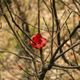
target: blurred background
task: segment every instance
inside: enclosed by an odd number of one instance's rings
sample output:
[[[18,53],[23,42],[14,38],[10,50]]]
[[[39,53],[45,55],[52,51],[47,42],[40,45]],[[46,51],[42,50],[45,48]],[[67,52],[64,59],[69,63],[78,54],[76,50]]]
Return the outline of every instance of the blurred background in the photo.
[[[21,79],[22,80],[35,80],[35,78],[34,77],[30,77],[30,75],[26,74],[26,72],[21,69],[22,68],[28,72],[31,73],[31,69],[28,68],[32,65],[29,65],[30,61],[23,59],[20,58],[15,55],[14,54],[14,53],[18,55],[23,56],[27,56],[27,55],[16,38],[15,37],[3,15],[0,15],[0,80],[17,80]],[[15,21],[29,36],[30,37],[37,34],[35,33],[38,33],[38,0],[5,0],[7,3],[10,9],[12,14]],[[74,4],[72,0],[63,0],[65,4],[67,4],[70,8],[72,8],[70,9],[61,2],[57,0],[55,0],[56,2],[56,7],[58,18],[60,22],[60,27],[64,26],[61,30],[60,36],[61,40],[61,43],[65,40],[74,29],[79,23],[79,16],[73,12],[70,15],[71,10],[72,9],[76,11],[77,13],[78,11],[78,10]],[[47,43],[45,47],[44,48],[44,52],[45,58],[50,52],[51,40],[51,36],[50,36],[52,29],[52,15],[50,11],[51,11],[51,5],[50,0],[41,0],[40,3],[40,23],[41,33],[43,37],[47,39]],[[46,75],[45,80],[73,80],[68,74],[63,71],[55,69],[50,71]],[[29,44],[30,40],[18,29],[12,21],[12,20],[8,11],[3,1],[3,0],[2,1],[2,5],[4,8],[4,12],[7,16],[10,22],[13,27],[14,30],[17,31],[20,36],[28,47],[29,47],[34,51],[39,55],[38,50],[35,51],[35,49],[30,45]],[[69,52],[64,55],[67,57],[68,61],[69,60],[74,63],[75,63],[75,60],[73,55],[73,51],[71,49]],[[70,73],[74,78],[75,76],[75,80],[80,80],[79,72],[76,70],[69,70]],[[72,40],[72,44],[76,42],[79,38],[77,31],[76,32],[71,39]],[[71,45],[70,39],[62,48],[64,50],[68,49]],[[65,61],[60,58],[60,59],[55,62],[62,65],[68,65],[64,62]],[[79,50],[79,46],[78,46],[74,49],[78,52],[77,57],[77,58],[80,65]],[[54,21],[54,36],[55,36],[57,31],[56,24]],[[53,51],[53,55],[58,46],[54,42]],[[57,37],[53,40],[57,43]],[[48,57],[47,62],[48,63],[50,59],[50,57]],[[37,63],[38,67],[42,67],[40,66],[42,65],[38,64]],[[80,9],[80,6],[77,2],[77,5]],[[46,2],[46,6],[45,4],[43,1],[44,1]],[[2,13],[0,8],[0,14]],[[66,23],[65,22],[67,18],[68,19]],[[78,1],[80,2],[79,0],[75,0]],[[48,5],[48,9],[47,7]],[[49,32],[48,30],[49,28]],[[12,51],[13,53],[11,53]],[[21,68],[20,67],[21,65]]]

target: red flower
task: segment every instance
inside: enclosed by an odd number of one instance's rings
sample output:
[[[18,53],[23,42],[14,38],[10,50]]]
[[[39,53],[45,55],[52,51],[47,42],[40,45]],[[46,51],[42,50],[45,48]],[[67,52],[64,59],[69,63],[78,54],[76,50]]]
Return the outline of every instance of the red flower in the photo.
[[[22,64],[18,64],[20,65],[18,66],[22,68],[24,66]]]
[[[37,44],[34,44],[31,40],[29,44],[30,44],[37,49],[41,49],[40,48],[45,46],[47,41],[46,39],[41,36],[41,34],[37,33],[36,36],[32,36],[31,39]]]

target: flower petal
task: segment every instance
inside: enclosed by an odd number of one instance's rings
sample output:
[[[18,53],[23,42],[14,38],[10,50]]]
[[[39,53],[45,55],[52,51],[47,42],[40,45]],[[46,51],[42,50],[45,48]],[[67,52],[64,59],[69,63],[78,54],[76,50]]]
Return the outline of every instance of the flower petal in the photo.
[[[43,47],[46,45],[47,40],[45,38],[41,38],[40,43],[42,48]]]
[[[37,33],[36,36],[38,39],[43,37],[40,35],[42,34]]]
[[[40,49],[41,47],[40,43],[39,45],[38,43],[36,46],[35,44],[35,49]]]
[[[31,40],[30,43],[28,44],[31,44],[34,48],[35,46],[35,45]],[[31,38],[35,43],[35,38],[37,37],[33,36]]]

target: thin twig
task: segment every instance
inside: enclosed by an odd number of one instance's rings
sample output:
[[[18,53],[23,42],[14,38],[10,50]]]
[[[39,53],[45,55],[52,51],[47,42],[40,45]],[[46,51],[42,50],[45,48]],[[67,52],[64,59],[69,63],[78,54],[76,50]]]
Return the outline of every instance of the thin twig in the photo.
[[[38,0],[38,33],[40,33],[40,0]]]
[[[53,10],[53,6],[51,6],[52,12],[52,31],[51,42],[51,58],[53,54],[53,41],[54,29],[54,15]],[[53,5],[54,5],[54,4],[53,3]],[[55,16],[55,18],[56,18],[56,17]]]
[[[75,0],[72,0],[78,11],[79,13],[80,11],[76,3],[75,4]]]
[[[46,22],[44,17],[43,16],[43,20],[47,28],[48,32],[51,38],[51,36],[50,31],[48,26]]]
[[[32,60],[32,58],[23,56],[21,56],[13,52],[5,50],[0,50],[1,53],[7,52],[15,55],[20,58],[27,59],[28,60]]]
[[[74,10],[71,8],[61,0],[59,0],[59,1],[69,8],[70,10]]]
[[[38,33],[40,33],[40,0],[38,0]],[[44,61],[44,54],[42,48],[40,50],[41,59],[43,66],[45,62]]]
[[[80,2],[79,2],[76,0],[75,1],[80,5]]]
[[[60,68],[71,69],[79,69],[80,67],[80,66],[62,66],[54,64],[51,66],[59,67]]]
[[[48,6],[44,0],[42,0],[46,6],[50,13],[51,13],[51,11]]]

